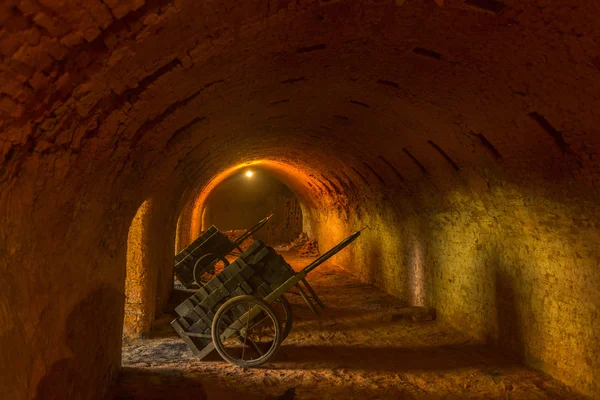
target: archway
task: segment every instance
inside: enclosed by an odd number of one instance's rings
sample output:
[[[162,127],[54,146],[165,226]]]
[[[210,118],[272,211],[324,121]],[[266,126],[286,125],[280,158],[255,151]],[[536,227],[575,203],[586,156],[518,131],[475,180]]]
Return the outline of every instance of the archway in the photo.
[[[202,228],[203,232],[212,225],[223,231],[236,231],[240,234],[268,215],[272,215],[267,226],[253,234],[253,238],[261,240],[271,246],[279,245],[293,241],[302,233],[302,213],[299,201],[290,189],[280,181],[269,174],[268,169],[254,168],[245,170],[231,176],[216,186],[206,199],[206,203],[201,210]]]

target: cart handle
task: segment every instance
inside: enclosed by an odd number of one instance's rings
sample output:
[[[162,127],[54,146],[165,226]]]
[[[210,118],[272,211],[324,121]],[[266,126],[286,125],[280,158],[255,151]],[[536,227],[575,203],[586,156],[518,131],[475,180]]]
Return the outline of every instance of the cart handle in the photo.
[[[241,235],[234,240],[234,247],[236,247],[242,243],[249,237],[254,233],[263,227],[270,219],[274,214],[272,213],[260,221]]]
[[[313,262],[295,274],[265,297],[264,300],[269,304],[277,299],[293,286],[297,284],[305,278],[307,274],[325,261],[347,246],[359,237],[362,231],[368,227],[368,226],[358,231],[353,233]]]
[[[301,272],[307,274],[331,257],[343,249],[350,244],[360,236],[361,232],[370,227],[367,226],[355,232],[346,238],[338,244],[317,259],[303,269]]]

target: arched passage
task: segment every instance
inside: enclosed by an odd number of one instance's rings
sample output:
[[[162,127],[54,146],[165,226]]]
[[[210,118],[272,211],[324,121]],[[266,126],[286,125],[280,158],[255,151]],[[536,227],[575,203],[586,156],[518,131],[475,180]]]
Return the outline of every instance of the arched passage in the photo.
[[[291,242],[302,233],[302,215],[300,203],[292,191],[282,182],[270,174],[268,170],[255,168],[248,168],[230,177],[214,188],[207,198],[206,203],[199,212],[203,232],[213,224],[222,231],[240,231],[238,234],[251,227],[268,215],[272,215],[267,226],[253,233],[252,237],[273,246]]]
[[[398,296],[437,307],[440,319],[487,340],[586,393],[598,393],[599,345],[596,329],[598,289],[599,160],[597,19],[597,4],[537,1],[324,1],[219,3],[162,1],[132,2],[7,2],[1,5],[0,192],[0,287],[7,288],[0,300],[2,364],[0,383],[10,398],[31,398],[50,371],[77,371],[91,396],[104,394],[119,361],[128,228],[140,205],[151,196],[159,210],[154,229],[165,278],[176,232],[182,245],[197,231],[201,216],[195,215],[198,192],[226,169],[260,160],[279,162],[307,176],[306,196],[314,199],[315,234],[326,247],[354,226],[370,225],[374,232],[339,260],[361,277]],[[87,342],[95,343],[86,362],[63,368],[74,341],[69,329],[72,322],[82,327]],[[99,326],[85,324],[88,306]],[[156,280],[168,294],[166,278]],[[176,216],[187,215],[178,229]],[[116,299],[94,304],[92,299]],[[95,296],[98,291],[116,296]]]
[[[287,160],[267,159],[261,159],[239,164],[225,169],[197,191],[190,194],[181,214],[178,226],[178,241],[176,246],[179,251],[198,236],[205,220],[203,216],[209,194],[223,182],[247,170],[256,168],[264,170],[287,186],[298,199],[302,209],[303,221],[302,226],[309,231],[311,236],[316,237],[317,232],[315,228],[315,213],[319,210],[323,210],[336,203],[341,208],[347,200],[342,192],[333,192],[323,183],[324,179],[317,170],[305,163],[291,162]]]

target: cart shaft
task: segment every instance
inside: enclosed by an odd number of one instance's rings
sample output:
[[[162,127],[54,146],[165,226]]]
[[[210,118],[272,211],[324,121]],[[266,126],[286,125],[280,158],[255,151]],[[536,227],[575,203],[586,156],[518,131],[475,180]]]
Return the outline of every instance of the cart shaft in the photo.
[[[317,259],[290,278],[280,286],[263,299],[269,304],[273,302],[291,288],[306,278],[307,274],[347,246],[359,237],[362,231],[357,231],[348,237]]]

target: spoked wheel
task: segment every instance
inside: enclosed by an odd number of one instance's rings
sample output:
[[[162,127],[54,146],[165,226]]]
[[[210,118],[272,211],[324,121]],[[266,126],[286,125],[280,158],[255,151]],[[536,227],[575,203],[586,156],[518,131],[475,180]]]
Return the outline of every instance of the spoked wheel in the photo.
[[[280,342],[283,342],[287,337],[291,331],[293,321],[293,317],[290,303],[286,299],[283,295],[270,305],[278,320],[281,328],[281,335]],[[241,335],[238,339],[243,344],[244,339]]]
[[[282,343],[287,337],[291,331],[292,327],[293,318],[291,306],[287,300],[283,295],[270,305],[277,317],[280,322],[281,330],[282,330],[281,337]]]
[[[242,367],[256,367],[268,361],[278,351],[282,338],[282,329],[275,313],[264,301],[254,296],[246,295],[235,297],[224,303],[218,310],[213,319],[211,330],[213,342],[217,351],[223,359],[234,365]]]
[[[219,256],[215,254],[210,253],[200,258],[196,263],[194,267],[193,274],[195,281],[200,287],[204,286],[207,282],[213,278],[225,268],[231,264],[225,257]]]

